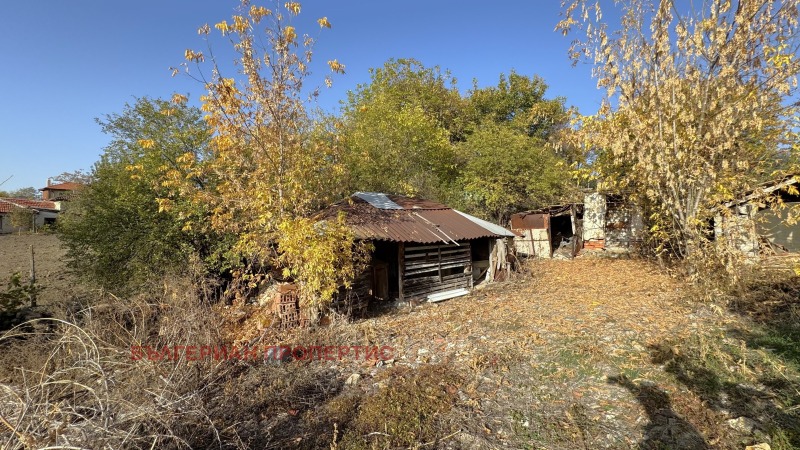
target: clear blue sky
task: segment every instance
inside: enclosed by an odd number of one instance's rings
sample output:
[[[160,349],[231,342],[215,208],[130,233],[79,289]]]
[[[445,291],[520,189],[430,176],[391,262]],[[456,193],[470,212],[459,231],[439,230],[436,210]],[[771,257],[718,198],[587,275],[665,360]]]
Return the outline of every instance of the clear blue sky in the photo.
[[[11,190],[26,186],[43,187],[48,177],[79,169],[89,170],[109,141],[93,119],[121,110],[125,103],[142,96],[168,97],[175,92],[188,93],[195,101],[202,93],[202,86],[184,76],[170,77],[169,67],[181,64],[185,48],[202,50],[205,44],[195,32],[200,25],[230,18],[239,2],[232,0],[155,0],[115,1],[103,0],[43,1],[8,0],[0,2],[4,38],[0,42],[0,182],[14,175],[0,190]],[[368,81],[368,68],[381,66],[388,58],[414,57],[427,66],[439,65],[456,76],[462,92],[471,87],[473,78],[482,86],[496,84],[499,74],[514,70],[525,75],[540,74],[550,86],[549,97],[563,96],[584,113],[595,113],[601,96],[585,64],[573,68],[566,54],[570,39],[552,30],[559,19],[559,1],[508,0],[503,2],[460,0],[340,0],[336,1],[306,0],[296,24],[297,32],[318,35],[314,83],[319,86],[326,71],[325,61],[335,58],[346,65],[346,75],[335,77],[333,89],[321,88],[320,106],[330,111],[358,84]],[[334,27],[319,33],[315,20],[326,15]],[[214,51],[224,56],[227,43],[217,40]]]

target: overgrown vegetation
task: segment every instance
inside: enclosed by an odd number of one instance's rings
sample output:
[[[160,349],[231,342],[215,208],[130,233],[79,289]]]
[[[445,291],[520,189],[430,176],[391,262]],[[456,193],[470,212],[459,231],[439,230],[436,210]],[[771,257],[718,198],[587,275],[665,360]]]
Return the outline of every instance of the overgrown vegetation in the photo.
[[[476,84],[464,97],[458,91],[455,79],[438,67],[429,68],[412,59],[392,59],[379,68],[371,69],[371,83],[360,85],[348,95],[341,120],[345,168],[350,175],[345,195],[358,190],[366,190],[416,196],[437,200],[485,218],[505,223],[511,213],[572,199],[574,186],[569,171],[573,156],[558,152],[554,139],[567,124],[568,116],[563,99],[546,99],[547,86],[542,78],[525,76],[512,72],[508,76],[501,74],[497,87],[478,88]]]
[[[341,217],[318,223],[315,212],[357,189],[424,196],[503,223],[514,212],[572,199],[577,192],[572,175],[582,175],[613,191],[629,194],[646,212],[652,246],[646,256],[677,257],[695,267],[696,278],[723,273],[733,259],[706,239],[714,208],[794,160],[791,96],[800,64],[792,54],[797,23],[797,2],[707,3],[693,16],[680,15],[672,2],[627,1],[620,35],[612,34],[591,5],[580,0],[569,3],[561,29],[568,31],[584,19],[589,37],[575,48],[595,63],[609,99],[597,116],[581,118],[571,129],[564,98],[547,99],[544,79],[511,72],[493,86],[460,93],[449,73],[411,59],[390,60],[349,95],[341,117],[312,118],[303,95],[315,40],[293,27],[302,6],[292,1],[268,9],[244,0],[232,19],[198,30],[209,42],[217,32],[232,44],[239,73],[230,78],[209,52],[187,51],[184,69],[207,89],[200,110],[178,93],[170,100],[143,98],[98,122],[113,139],[90,174],[62,174],[60,178],[91,182],[69,205],[59,228],[69,250],[70,266],[106,289],[62,319],[36,319],[0,335],[4,364],[0,373],[0,445],[4,448],[309,448],[346,449],[547,447],[734,448],[767,441],[776,449],[800,448],[800,278],[781,272],[739,272],[735,280],[708,278],[720,299],[710,304],[696,302],[695,293],[645,261],[559,260],[526,266],[526,275],[451,302],[295,332],[270,328],[267,308],[218,301],[238,293],[250,294],[275,278],[300,284],[303,308],[323,311],[342,286],[348,287],[367,261],[368,243],[357,243]],[[318,342],[328,345],[391,344],[398,352],[392,361],[247,361],[179,358],[172,362],[135,353],[132,348]],[[15,274],[0,297],[0,328],[9,323],[37,290]],[[235,278],[228,293],[215,291],[220,275]],[[328,61],[332,73],[344,73],[342,63]],[[331,26],[326,17],[318,19],[320,30]]]
[[[42,287],[32,283],[23,283],[21,274],[17,272],[10,276],[4,291],[0,291],[0,331],[4,330],[15,324],[18,314],[24,305],[33,306],[35,303],[36,296]]]
[[[9,215],[12,226],[20,231],[32,231],[34,228],[35,213],[32,208],[16,207],[11,210]]]
[[[614,3],[620,14],[603,14],[600,4],[578,0],[565,3],[564,18],[557,27],[565,33],[585,33],[575,39],[571,54],[575,62],[586,61],[593,65],[599,87],[606,89],[606,98],[597,115],[578,118],[573,143],[598,162],[592,168],[603,183],[629,195],[643,206],[651,220],[653,246],[660,253],[687,259],[699,254],[691,263],[706,263],[713,255],[704,256],[710,223],[719,204],[739,196],[775,175],[776,161],[788,161],[796,151],[797,78],[800,73],[800,62],[795,53],[798,46],[798,2],[773,0],[760,2],[714,0],[689,9],[672,1],[633,0]],[[797,169],[782,165],[781,170]]]
[[[189,224],[205,216],[202,209],[189,207],[187,200],[172,194],[162,183],[164,172],[179,168],[179,159],[190,153],[196,159],[204,159],[208,153],[207,147],[210,134],[199,109],[171,103],[160,99],[141,98],[124,107],[122,112],[109,115],[97,122],[112,139],[91,173],[92,183],[71,201],[59,220],[59,230],[67,247],[71,268],[81,274],[88,282],[97,284],[119,294],[129,294],[176,268],[185,267],[191,258],[205,259],[211,268],[224,269],[217,261],[224,250],[225,238],[194,229]],[[179,206],[168,209],[161,207],[156,199]],[[192,179],[195,183],[202,184],[203,180]]]

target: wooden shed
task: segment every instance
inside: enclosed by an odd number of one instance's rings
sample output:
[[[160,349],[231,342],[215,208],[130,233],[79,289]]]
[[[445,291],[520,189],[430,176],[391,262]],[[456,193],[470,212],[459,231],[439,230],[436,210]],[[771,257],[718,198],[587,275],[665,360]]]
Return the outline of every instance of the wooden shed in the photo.
[[[379,299],[420,300],[438,301],[467,294],[476,283],[494,280],[506,267],[506,242],[515,235],[507,229],[433,201],[373,192],[357,192],[350,197],[331,206],[322,213],[321,219],[337,217],[340,211],[358,239],[371,241],[375,247],[368,272],[358,279],[354,290]]]

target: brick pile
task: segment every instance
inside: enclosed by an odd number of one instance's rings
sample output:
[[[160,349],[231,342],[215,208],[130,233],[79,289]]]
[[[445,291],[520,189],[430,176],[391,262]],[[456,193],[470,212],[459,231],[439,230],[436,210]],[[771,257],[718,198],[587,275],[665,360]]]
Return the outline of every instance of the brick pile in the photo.
[[[604,249],[604,239],[594,239],[592,240],[588,240],[583,242],[583,248],[586,249]]]

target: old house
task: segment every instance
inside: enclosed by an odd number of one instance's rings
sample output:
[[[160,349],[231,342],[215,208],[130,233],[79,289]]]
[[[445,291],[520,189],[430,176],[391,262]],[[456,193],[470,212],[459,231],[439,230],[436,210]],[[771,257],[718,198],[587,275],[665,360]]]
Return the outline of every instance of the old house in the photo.
[[[39,189],[42,193],[42,199],[51,201],[68,200],[80,189],[84,186],[80,184],[72,182],[67,182],[55,184],[52,184],[51,179],[48,179],[46,187]]]
[[[515,214],[511,216],[511,228],[516,234],[514,243],[517,254],[542,258],[560,257],[569,258],[576,256],[583,250],[606,250],[614,252],[625,252],[636,246],[641,236],[644,226],[641,214],[636,207],[620,196],[595,192],[585,194],[583,203],[574,203],[554,206]]]
[[[512,229],[517,235],[514,240],[515,249],[518,254],[531,257],[550,258],[559,250],[564,250],[570,257],[575,256],[581,248],[582,242],[582,230],[583,204],[564,204],[515,214],[511,216],[510,224]]]
[[[741,253],[748,258],[754,258],[760,255],[784,255],[800,253],[800,224],[789,221],[791,215],[797,216],[800,211],[800,176],[795,175],[764,183],[756,189],[737,199],[720,206],[714,220],[714,239]],[[775,199],[780,199],[781,207],[776,207]]]
[[[35,228],[55,223],[57,217],[61,208],[61,203],[59,202],[24,199],[12,198],[0,198],[0,233],[10,233],[18,231],[22,228],[13,227],[11,216],[13,211],[22,209],[31,211],[32,215],[32,227]]]
[[[321,214],[320,219],[332,218],[344,212],[346,222],[352,229],[357,239],[370,241],[375,245],[369,269],[357,282],[354,291],[380,299],[419,300],[438,301],[467,294],[475,284],[485,281],[491,281],[504,276],[507,269],[506,240],[515,235],[504,228],[433,201],[371,192],[357,192],[350,197],[331,206]]]

